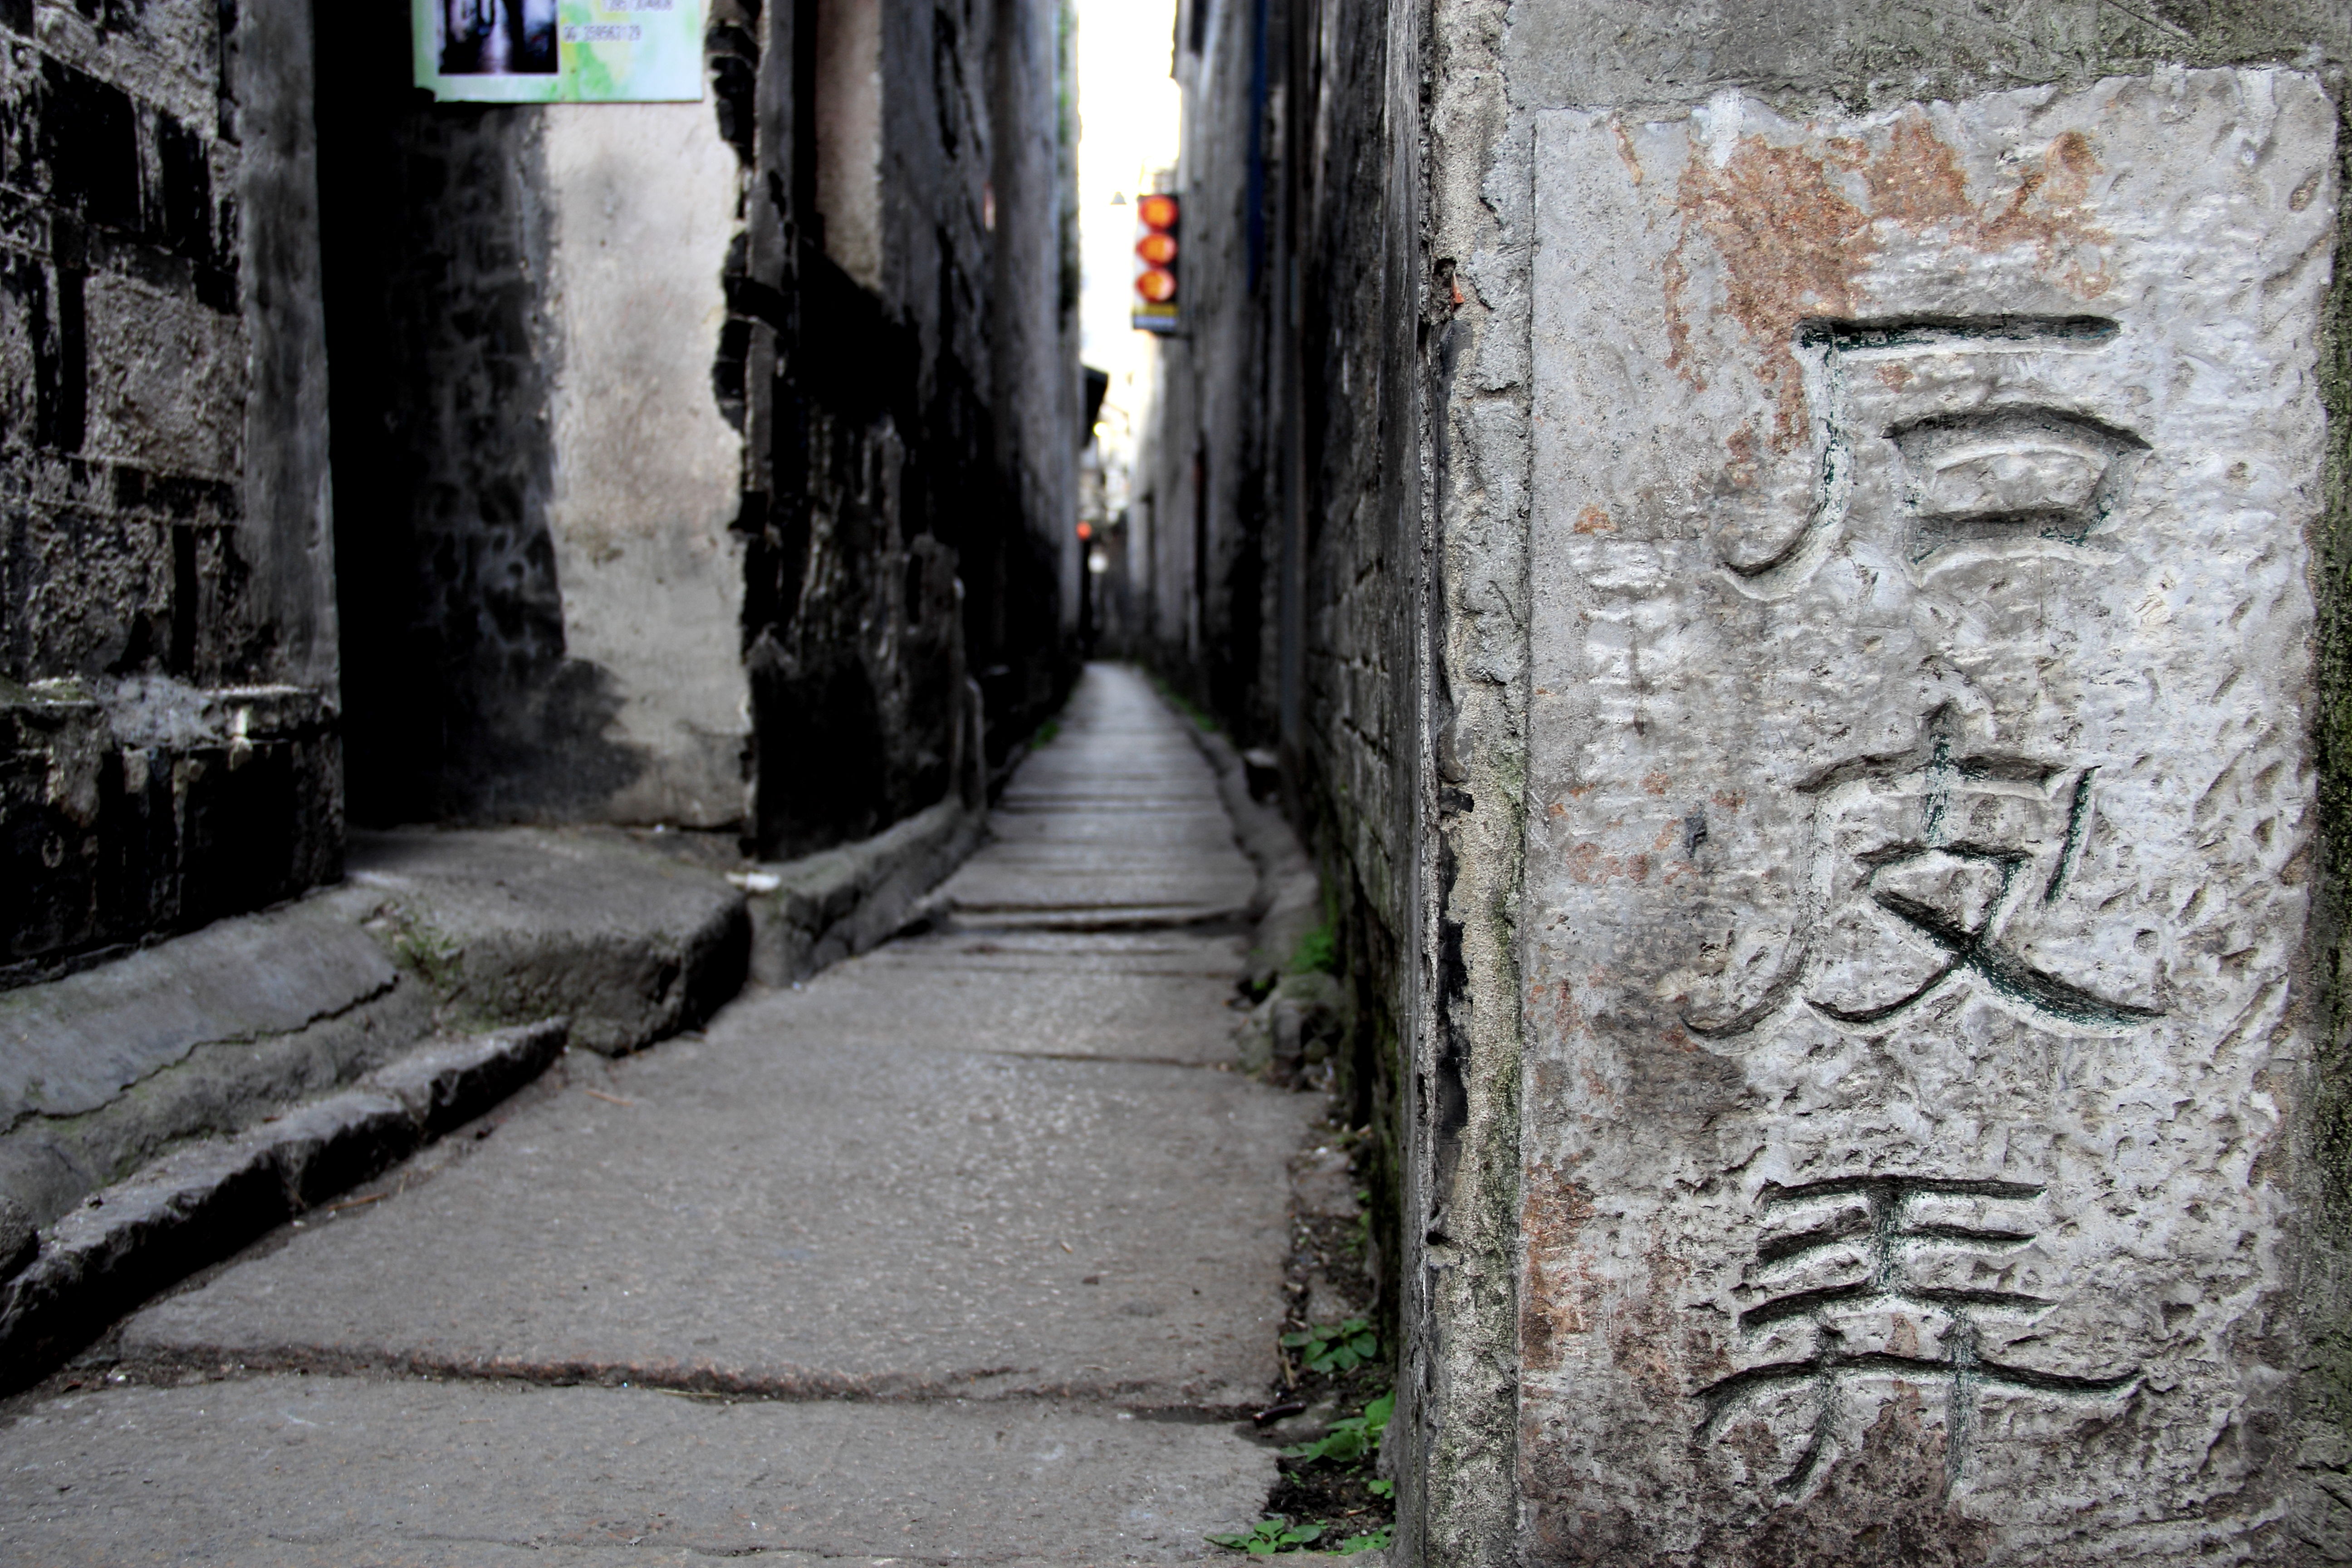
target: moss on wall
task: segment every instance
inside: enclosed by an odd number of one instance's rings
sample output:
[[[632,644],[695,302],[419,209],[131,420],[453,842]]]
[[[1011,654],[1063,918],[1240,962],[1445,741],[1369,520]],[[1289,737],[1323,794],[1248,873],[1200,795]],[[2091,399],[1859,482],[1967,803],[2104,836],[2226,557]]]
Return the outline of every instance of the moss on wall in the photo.
[[[2352,900],[2352,204],[2340,194],[2335,271],[2319,344],[2319,379],[2328,420],[2328,445],[2314,584],[2319,605],[2315,752],[2318,772],[2320,878],[2305,973],[2319,1025],[2308,1110],[2308,1180],[2317,1197],[2302,1296],[2308,1334],[2303,1393],[2305,1416],[2321,1427],[2320,1441],[2303,1444],[2305,1465],[2343,1474],[2352,1463],[2352,951],[2347,951],[2347,900]],[[2352,1514],[2322,1486],[2305,1498],[2296,1531],[2332,1561],[2352,1557]],[[2332,86],[2338,109],[2339,188],[2352,184],[2352,109],[2339,57]]]

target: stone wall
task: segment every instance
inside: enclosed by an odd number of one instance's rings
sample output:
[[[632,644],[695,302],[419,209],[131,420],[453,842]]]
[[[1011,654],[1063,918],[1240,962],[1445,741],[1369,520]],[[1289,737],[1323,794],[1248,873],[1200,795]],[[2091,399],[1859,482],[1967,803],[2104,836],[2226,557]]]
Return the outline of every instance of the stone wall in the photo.
[[[751,204],[730,289],[752,457],[743,518],[751,585],[744,622],[761,780],[754,833],[767,854],[795,854],[869,834],[941,799],[976,746],[998,762],[1057,705],[1074,672],[1061,588],[1076,552],[1076,363],[1074,296],[1065,289],[1057,239],[1067,154],[1060,112],[1059,7],[1024,0],[982,5],[905,1],[882,6],[872,47],[880,81],[851,83],[853,112],[828,110],[845,85],[821,79],[826,63],[866,58],[823,35],[828,5],[772,5],[761,25]],[[825,126],[870,126],[879,207],[846,248],[831,239],[820,204],[822,169],[866,159],[823,159]]]
[[[0,984],[286,896],[337,873],[341,849],[341,788],[308,6],[287,0],[154,0],[140,5],[22,1],[0,7]]]
[[[1535,120],[1535,595],[1528,894],[1522,1419],[1536,1540],[1580,1554],[1655,1531],[1647,1496],[1680,1492],[1686,1548],[1777,1562],[1790,1539],[1848,1540],[1866,1529],[2036,1563],[2092,1560],[2125,1538],[2164,1558],[2276,1548],[2292,1470],[2259,1433],[2292,1431],[2292,1352],[2264,1344],[2296,1281],[2290,1081],[2311,1050],[2301,972],[2312,858],[2311,556],[2325,423],[2313,371],[2336,217],[2336,109],[2310,74],[2268,68],[2123,78],[1838,114],[1723,93],[1678,120],[1567,110]]]
[[[1177,71],[1187,110],[1178,187],[1184,198],[1184,331],[1164,345],[1129,517],[1128,569],[1144,656],[1242,741],[1280,755],[1286,808],[1315,847],[1337,920],[1358,1025],[1339,1078],[1345,1115],[1377,1132],[1370,1178],[1384,1319],[1417,1337],[1401,1368],[1400,1486],[1416,1505],[1423,1431],[1438,1442],[1454,1370],[1430,1362],[1433,1324],[1429,1279],[1448,1294],[1469,1274],[1423,1277],[1406,1261],[1405,1216],[1427,1181],[1416,1168],[1455,1160],[1465,1092],[1455,1050],[1429,1048],[1426,881],[1440,867],[1423,853],[1432,692],[1425,687],[1428,578],[1421,423],[1425,362],[1439,352],[1444,317],[1423,318],[1417,228],[1423,18],[1414,10],[1340,0],[1264,5],[1194,1],[1179,14]]]
[[[1318,142],[1302,228],[1298,338],[1211,352],[1161,404],[1154,515],[1220,398],[1275,430],[1259,541],[1278,564],[1290,497],[1303,518],[1297,650],[1302,718],[1286,731],[1279,693],[1223,710],[1276,739],[1353,903],[1402,1052],[1401,1553],[1412,1562],[1611,1563],[2291,1562],[2349,1560],[2345,1037],[2339,1005],[2347,437],[2345,19],[2326,7],[1656,7],[1588,0],[1434,0],[1386,18],[1387,138],[1353,132],[1389,194],[1375,205]],[[1162,545],[1164,624],[1214,603]],[[1346,6],[1271,5],[1348,35]],[[1220,125],[1244,87],[1230,80],[1198,112]],[[1381,274],[1378,322],[1350,291]]]
[[[1896,9],[1852,5],[1800,28],[1769,8],[1726,9],[1694,47],[1630,7],[1521,6],[1502,36],[1466,244],[1496,381],[1527,388],[1528,434],[1488,442],[1495,469],[1526,465],[1525,667],[1524,739],[1525,892],[1486,988],[1521,997],[1517,1484],[1526,1552],[1542,1560],[2084,1562],[2296,1561],[2346,1551],[2327,1470],[2342,1460],[2311,1350],[2336,1310],[2309,1134],[2328,999],[2314,930],[2314,549],[2325,542],[2321,306],[2338,245],[2342,19],[2249,8],[2179,19],[2045,7],[2018,31],[1921,30]]]

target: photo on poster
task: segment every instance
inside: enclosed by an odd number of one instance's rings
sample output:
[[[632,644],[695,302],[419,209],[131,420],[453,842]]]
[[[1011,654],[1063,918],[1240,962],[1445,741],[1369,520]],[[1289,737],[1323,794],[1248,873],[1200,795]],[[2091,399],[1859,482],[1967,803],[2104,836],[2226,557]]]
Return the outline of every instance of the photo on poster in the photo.
[[[443,76],[552,76],[558,73],[556,0],[436,0],[437,70]]]
[[[557,101],[696,101],[704,98],[703,0],[412,0],[415,81],[443,101],[532,102]]]

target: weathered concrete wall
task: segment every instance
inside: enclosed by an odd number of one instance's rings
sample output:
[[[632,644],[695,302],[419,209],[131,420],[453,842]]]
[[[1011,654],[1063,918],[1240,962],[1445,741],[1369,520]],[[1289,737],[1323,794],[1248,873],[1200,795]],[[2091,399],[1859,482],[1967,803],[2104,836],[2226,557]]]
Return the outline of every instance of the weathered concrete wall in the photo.
[[[1428,401],[1408,457],[1427,479],[1428,618],[1421,818],[1428,936],[1420,953],[1430,975],[1414,1039],[1405,1247],[1407,1276],[1423,1288],[1417,1313],[1419,1493],[1401,1506],[1401,1534],[1430,1562],[1502,1564],[1522,1556],[1517,1345],[1521,1049],[1517,949],[1526,773],[1527,409],[1525,196],[1493,167],[1510,144],[1499,94],[1506,8],[1484,0],[1445,0],[1431,7],[1424,71],[1433,86],[1424,114],[1427,156],[1418,262],[1424,334],[1414,369]]]
[[[341,591],[352,642],[354,810],[363,820],[595,820],[730,826],[746,817],[749,681],[740,669],[741,547],[729,533],[740,497],[741,445],[711,386],[725,314],[723,273],[738,216],[740,174],[710,104],[483,107],[419,103],[405,82],[404,16],[338,14],[328,24],[320,53],[349,93],[322,103],[329,169],[328,254],[345,569]]]
[[[420,103],[408,81],[405,16],[379,7],[335,7],[320,12],[320,66],[339,86],[319,102],[338,507],[339,593],[348,650],[344,670],[352,818],[369,825],[445,818],[502,820],[591,812],[637,779],[638,759],[606,737],[619,702],[608,673],[569,655],[550,515],[555,487],[551,395],[561,341],[547,309],[553,243],[541,110]]]
[[[0,9],[0,984],[93,952],[279,899],[335,873],[342,838],[336,679],[308,6],[275,0],[233,8],[159,3],[139,7],[19,4]]]
[[[607,673],[617,705],[606,736],[641,760],[642,768],[601,807],[609,819],[720,828],[746,821],[750,687],[740,658],[743,591],[743,545],[730,531],[741,500],[742,437],[723,416],[711,386],[726,312],[722,276],[738,224],[742,173],[708,104],[551,105],[543,132],[551,232],[549,310],[557,341],[551,392],[554,483],[548,514],[568,654]]]

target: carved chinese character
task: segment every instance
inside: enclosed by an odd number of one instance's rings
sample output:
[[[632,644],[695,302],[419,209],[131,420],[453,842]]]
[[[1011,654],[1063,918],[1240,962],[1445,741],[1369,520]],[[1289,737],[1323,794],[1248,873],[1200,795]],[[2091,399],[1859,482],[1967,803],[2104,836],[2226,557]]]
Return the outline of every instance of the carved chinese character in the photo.
[[[1700,1391],[1702,1440],[1730,1445],[1748,1461],[1749,1479],[1789,1495],[1806,1490],[1873,1405],[1900,1386],[1941,1386],[1947,1470],[1956,1479],[1964,1467],[1979,1391],[2002,1390],[2064,1400],[2111,1399],[2129,1391],[2140,1375],[2137,1367],[2108,1375],[2072,1375],[2000,1362],[1979,1353],[1981,1326],[1995,1321],[2012,1336],[2056,1304],[2035,1289],[2031,1260],[2018,1258],[2035,1239],[2042,1186],[1991,1181],[1901,1176],[1845,1178],[1763,1190],[1766,1232],[1743,1285],[1738,1332],[1762,1358]],[[1752,1473],[1768,1457],[1787,1466],[1765,1476]]]
[[[2115,322],[2091,317],[2044,320],[2002,317],[1948,321],[1810,323],[1799,332],[1798,348],[1819,418],[1820,459],[1812,505],[1800,531],[1763,560],[1724,559],[1731,582],[1751,598],[1783,599],[1806,584],[1851,525],[1857,488],[1897,494],[1903,517],[1865,517],[1864,524],[1904,529],[1897,555],[1916,570],[2005,554],[2054,555],[2087,562],[2111,558],[2115,545],[2104,536],[2118,518],[2147,446],[2138,436],[2077,411],[2011,394],[1877,426],[1868,416],[1914,378],[1913,365],[1960,362],[1974,354],[2011,355],[2093,348],[2115,337]],[[1892,458],[1900,470],[1898,485],[1857,486],[1861,469]]]
[[[1890,1024],[1955,984],[1971,982],[2003,1005],[2042,1025],[2105,1033],[2136,1029],[2162,1012],[2109,997],[2032,964],[2006,940],[2010,926],[2027,907],[2060,905],[2082,857],[2093,814],[2096,772],[1991,754],[1958,754],[1958,717],[1947,707],[1927,716],[1918,745],[1904,754],[1843,762],[1797,786],[1815,801],[1811,904],[1773,980],[1751,1004],[1724,1018],[1685,1016],[1693,1034],[1717,1040],[1748,1034],[1801,1003],[1834,1023],[1863,1028]]]

